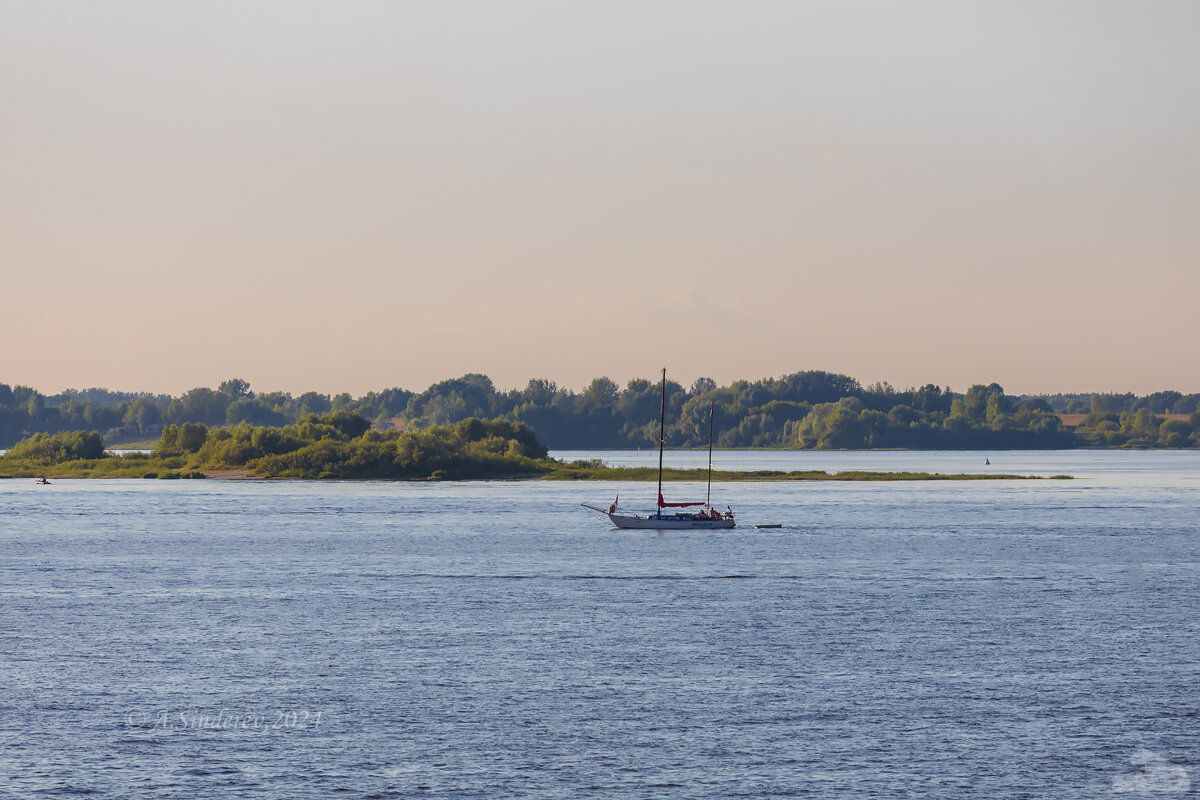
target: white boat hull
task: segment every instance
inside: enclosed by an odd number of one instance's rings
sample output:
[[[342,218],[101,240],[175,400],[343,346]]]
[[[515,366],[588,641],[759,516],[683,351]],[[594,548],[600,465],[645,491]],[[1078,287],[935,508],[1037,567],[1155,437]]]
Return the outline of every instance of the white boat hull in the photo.
[[[667,514],[656,516],[647,516],[607,513],[611,521],[619,528],[664,530],[681,529],[705,530],[712,529],[731,529],[737,527],[734,519],[707,519],[685,514]]]

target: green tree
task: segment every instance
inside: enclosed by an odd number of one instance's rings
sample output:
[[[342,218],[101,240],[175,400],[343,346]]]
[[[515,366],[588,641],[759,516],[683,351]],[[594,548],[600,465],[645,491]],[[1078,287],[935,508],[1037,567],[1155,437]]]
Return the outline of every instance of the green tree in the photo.
[[[298,413],[301,417],[306,414],[318,414],[325,413],[331,410],[331,401],[329,395],[324,395],[314,392],[307,392],[297,397],[295,402],[298,408]]]
[[[944,391],[935,385],[931,384],[926,385],[912,392],[912,407],[927,413],[938,411],[949,413],[951,408],[952,394],[948,389]]]
[[[963,404],[965,416],[974,423],[982,423],[987,422],[987,414],[988,404],[991,398],[996,395],[1003,397],[1004,393],[1003,389],[999,384],[993,383],[986,386],[977,384],[970,387],[963,398]]]
[[[218,391],[234,400],[251,397],[250,385],[247,381],[237,378],[233,378],[222,382],[218,387]]]
[[[1003,430],[1008,424],[1008,417],[1011,411],[1011,405],[1002,392],[993,392],[988,396],[985,415],[986,423],[995,430]]]
[[[366,432],[370,427],[370,421],[358,414],[345,411],[334,411],[320,418],[320,422],[336,429],[349,440],[355,438]]]
[[[150,398],[142,397],[127,404],[125,412],[122,418],[122,425],[136,428],[139,433],[143,432],[151,426],[157,424],[160,420],[160,411]],[[90,405],[87,410],[91,412]]]
[[[1194,430],[1189,421],[1176,419],[1164,420],[1160,425],[1158,442],[1162,447],[1179,448],[1186,447],[1191,444],[1190,438]]]
[[[196,452],[204,445],[208,435],[208,430],[205,425],[197,423],[185,423],[181,425],[171,424],[164,428],[154,449],[154,455],[163,457]]]
[[[559,390],[555,382],[545,379],[529,379],[526,387],[520,394],[519,400],[523,403],[530,403],[540,406],[548,406],[553,402]]]
[[[280,413],[265,405],[260,398],[243,396],[231,403],[228,407],[225,420],[226,424],[235,424],[244,422],[256,425],[271,425],[278,426],[286,423],[285,417]]]
[[[188,422],[218,425],[224,422],[227,409],[232,400],[232,396],[204,387],[198,387],[190,390],[169,405],[166,416],[168,420],[178,423]]]
[[[594,408],[612,408],[619,395],[619,389],[616,383],[607,377],[600,377],[593,380],[584,393],[587,404]]]
[[[101,436],[95,431],[73,431],[53,434],[37,433],[15,444],[2,457],[12,461],[24,461],[47,466],[82,459],[98,459],[106,456]]]

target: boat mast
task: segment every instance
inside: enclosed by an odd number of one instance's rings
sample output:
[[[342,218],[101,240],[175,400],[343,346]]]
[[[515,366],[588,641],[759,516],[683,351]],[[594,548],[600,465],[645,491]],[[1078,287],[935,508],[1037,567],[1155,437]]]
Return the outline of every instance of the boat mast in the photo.
[[[661,507],[659,503],[662,497],[662,491],[661,486],[662,480],[663,458],[663,450],[665,438],[664,433],[665,405],[665,383],[666,369],[662,368],[662,382],[660,412],[660,439],[659,458],[658,481],[658,493],[656,499],[656,507],[661,515]]]
[[[706,507],[711,509],[711,484],[712,462],[713,432],[713,424],[714,406],[710,402],[710,436],[708,458],[708,485],[706,491]]]

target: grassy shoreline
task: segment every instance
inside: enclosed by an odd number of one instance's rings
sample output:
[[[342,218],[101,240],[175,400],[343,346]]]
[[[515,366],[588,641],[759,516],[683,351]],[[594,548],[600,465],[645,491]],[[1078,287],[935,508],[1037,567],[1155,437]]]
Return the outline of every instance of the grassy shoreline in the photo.
[[[1069,475],[1040,476],[1005,473],[951,473],[848,471],[832,473],[818,470],[795,470],[791,471],[769,470],[735,471],[714,470],[711,477],[714,482],[821,481],[943,481],[1072,479]],[[657,467],[576,467],[564,465],[543,476],[543,480],[582,480],[652,482],[657,480]],[[676,481],[704,482],[708,477],[707,468],[690,469],[663,469],[663,481]]]
[[[257,475],[254,470],[232,465],[204,465],[198,468],[180,459],[153,459],[145,457],[110,456],[106,458],[70,461],[54,465],[22,464],[3,464],[0,468],[0,480],[45,477],[52,479],[93,478],[124,479],[155,479],[290,480],[301,476]],[[712,473],[712,481],[724,483],[749,482],[803,482],[826,481],[857,482],[919,481],[1032,480],[1057,480],[1072,479],[1069,475],[1040,476],[1005,473],[946,473],[857,471],[829,472],[817,470],[787,471],[769,470],[735,471],[720,470]],[[383,475],[333,476],[310,478],[318,480],[340,479],[429,481],[434,480],[512,480],[653,482],[657,480],[657,469],[653,467],[631,467],[583,466],[543,460],[537,470],[481,476],[434,476],[404,477]],[[704,482],[708,476],[707,469],[664,469],[663,480],[669,482]]]

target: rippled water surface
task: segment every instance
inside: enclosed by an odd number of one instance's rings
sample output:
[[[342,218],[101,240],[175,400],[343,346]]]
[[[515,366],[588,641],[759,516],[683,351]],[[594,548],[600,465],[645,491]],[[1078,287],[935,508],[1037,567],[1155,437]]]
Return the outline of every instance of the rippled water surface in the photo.
[[[717,467],[1070,473],[1077,480],[1024,482],[727,484],[714,486],[713,504],[733,504],[741,527],[731,531],[619,532],[578,503],[652,503],[653,485],[578,482],[411,483],[172,481],[0,481],[0,790],[17,796],[170,797],[765,797],[1098,797],[1124,787],[1178,797],[1200,788],[1200,453],[717,453]],[[669,484],[669,497],[703,498],[703,484]],[[657,454],[609,453],[612,462],[651,463]],[[706,453],[675,453],[668,463],[701,466]],[[754,522],[782,523],[779,530],[754,530]]]

